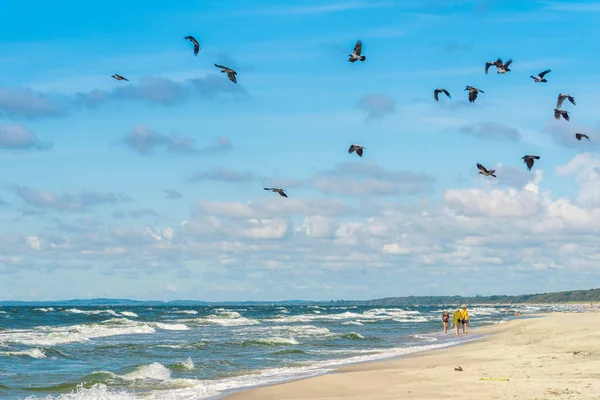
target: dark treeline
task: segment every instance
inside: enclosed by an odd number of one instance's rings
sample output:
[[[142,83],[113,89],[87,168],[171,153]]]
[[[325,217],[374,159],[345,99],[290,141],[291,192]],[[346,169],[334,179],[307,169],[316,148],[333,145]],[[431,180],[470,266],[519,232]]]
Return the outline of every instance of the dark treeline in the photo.
[[[495,304],[499,305],[521,303],[539,304],[556,303],[581,302],[600,302],[600,289],[591,289],[538,294],[514,295],[472,296],[467,297],[463,296],[421,296],[393,297],[361,301],[342,300],[329,302],[329,304],[343,304],[377,306],[398,306],[421,305],[449,305],[472,304]]]

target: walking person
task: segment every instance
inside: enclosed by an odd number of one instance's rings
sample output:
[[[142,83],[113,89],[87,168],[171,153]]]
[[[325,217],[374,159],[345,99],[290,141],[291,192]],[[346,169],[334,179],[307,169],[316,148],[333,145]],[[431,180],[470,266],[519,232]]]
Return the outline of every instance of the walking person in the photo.
[[[449,315],[448,311],[444,311],[442,317],[443,326],[444,330],[444,333],[447,334],[448,332]]]
[[[460,312],[460,317],[463,329],[463,333],[466,334],[467,332],[467,326],[470,321],[470,319],[468,311],[466,305],[462,305],[462,309]]]
[[[461,323],[461,312],[459,308],[458,306],[452,316],[453,325],[455,326],[455,331],[456,335],[459,335],[459,327]]]

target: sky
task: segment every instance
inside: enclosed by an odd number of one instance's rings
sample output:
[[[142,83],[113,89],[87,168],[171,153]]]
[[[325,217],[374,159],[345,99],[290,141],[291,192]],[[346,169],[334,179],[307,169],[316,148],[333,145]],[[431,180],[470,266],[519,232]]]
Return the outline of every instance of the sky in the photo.
[[[600,6],[597,2],[445,0],[295,1],[239,0],[171,2],[141,1],[89,3],[65,0],[59,9],[49,2],[4,0],[0,30],[0,300],[48,300],[101,297],[162,300],[185,299],[207,300],[366,299],[389,296],[519,294],[600,287],[600,122],[597,111]],[[558,93],[573,95],[577,104],[563,103],[572,120],[553,119]],[[514,59],[507,74],[483,73],[486,61]],[[364,62],[347,62],[358,39],[363,41]],[[474,104],[467,102],[466,84],[483,89]],[[215,63],[237,70],[237,85],[227,79]],[[497,178],[479,176],[476,162],[496,170]],[[541,156],[528,172],[521,158],[528,153]],[[549,68],[548,83],[536,83],[529,77]],[[432,99],[434,88],[446,88],[453,98]],[[186,35],[197,37],[202,49],[196,57]],[[363,158],[347,152],[354,142],[365,147]],[[288,199],[262,188],[284,188]],[[575,132],[587,133],[591,140],[575,141]],[[130,81],[113,80],[118,73]]]

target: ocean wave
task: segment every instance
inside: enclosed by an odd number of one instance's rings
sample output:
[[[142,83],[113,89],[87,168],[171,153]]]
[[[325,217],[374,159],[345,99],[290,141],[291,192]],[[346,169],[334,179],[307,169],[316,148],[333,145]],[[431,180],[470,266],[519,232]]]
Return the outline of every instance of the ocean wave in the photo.
[[[233,326],[256,325],[261,323],[257,320],[244,317],[237,312],[224,310],[226,311],[221,311],[216,314],[212,314],[204,317],[200,317],[181,320],[184,322],[186,322],[204,325],[208,324],[212,325],[225,326]]]
[[[30,349],[18,351],[6,351],[0,352],[0,356],[27,356],[32,358],[39,359],[46,358],[46,354],[44,353],[43,349],[36,348],[32,348]]]
[[[194,315],[198,314],[198,311],[192,310],[176,310],[172,312],[175,314],[187,314]]]
[[[74,314],[95,315],[108,314],[116,317],[122,315],[111,309],[103,310],[82,310],[75,308],[70,308],[72,309],[67,309],[62,311],[65,312]]]
[[[267,338],[258,338],[244,341],[239,344],[249,346],[257,345],[262,346],[270,346],[293,345],[297,345],[299,344],[298,340],[293,337],[271,337]]]
[[[34,311],[48,312],[52,312],[56,310],[52,307],[47,307],[49,308],[35,308]]]
[[[153,327],[146,324],[128,320],[124,322],[120,319],[114,319],[99,323],[75,325],[62,327],[40,326],[32,329],[14,330],[9,330],[0,332],[0,341],[8,343],[17,343],[32,346],[40,346],[49,347],[60,344],[72,343],[89,341],[90,339],[110,336],[138,334],[148,334],[156,332]]]
[[[122,310],[121,315],[128,317],[139,317],[139,315],[133,312],[129,311],[123,311]]]
[[[285,367],[265,369],[248,375],[242,375],[216,380],[185,380],[190,386],[166,391],[162,390],[155,390],[145,395],[145,399],[152,400],[165,399],[174,400],[195,398],[200,399],[222,395],[228,391],[278,383],[292,379],[298,379],[321,375],[343,365],[388,358],[411,353],[450,346],[457,343],[449,342],[444,344],[427,345],[390,349],[386,351],[374,354],[365,354],[352,357],[316,362],[309,366]]]
[[[241,331],[243,334],[264,335],[271,333],[280,336],[293,336],[303,338],[330,338],[336,335],[327,328],[310,325],[274,325],[276,326],[257,327],[247,328]]]
[[[184,324],[170,324],[157,322],[153,322],[148,324],[164,330],[189,330],[190,328]]]
[[[90,387],[86,387],[82,384],[77,386],[73,392],[69,393],[61,394],[56,397],[49,395],[43,398],[46,400],[135,400],[136,398],[133,394],[122,390],[110,390],[105,384],[95,384]],[[27,399],[34,399],[38,397],[30,397]]]
[[[189,357],[189,358],[182,362],[177,363],[170,365],[169,366],[170,369],[177,370],[193,370],[195,366],[195,365],[191,357]]]

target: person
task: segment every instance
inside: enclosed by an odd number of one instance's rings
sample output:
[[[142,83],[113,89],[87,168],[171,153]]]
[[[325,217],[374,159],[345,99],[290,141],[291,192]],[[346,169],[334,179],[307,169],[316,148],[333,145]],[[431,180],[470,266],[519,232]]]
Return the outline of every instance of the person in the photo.
[[[448,329],[449,315],[448,311],[444,311],[442,317],[442,319],[444,331],[445,334],[448,333]]]
[[[452,321],[453,319],[453,324],[455,327],[456,336],[457,335],[459,335],[459,327],[461,323],[461,313],[459,308],[458,306],[453,314]]]
[[[470,319],[466,305],[462,305],[462,309],[460,312],[460,317],[464,334],[468,333],[467,332],[467,324],[469,323]]]

